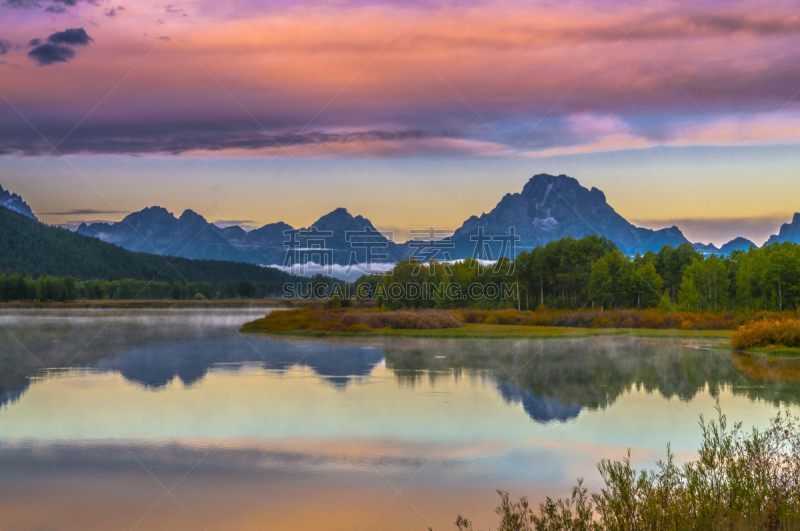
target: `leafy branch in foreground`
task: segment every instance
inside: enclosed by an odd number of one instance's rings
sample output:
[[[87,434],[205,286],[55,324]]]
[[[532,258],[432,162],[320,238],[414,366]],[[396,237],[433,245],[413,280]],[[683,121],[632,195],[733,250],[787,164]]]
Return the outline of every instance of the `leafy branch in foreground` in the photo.
[[[740,422],[729,428],[726,417],[717,406],[718,420],[706,422],[701,415],[700,422],[703,438],[697,460],[677,466],[668,445],[666,461],[658,461],[655,472],[631,468],[630,455],[621,461],[602,460],[598,467],[606,486],[589,498],[580,478],[569,498],[554,501],[549,498],[534,511],[525,496],[514,504],[506,491],[499,491],[501,502],[496,511],[500,518],[498,531],[563,531],[760,530],[779,531],[800,528],[800,428],[795,417],[788,413],[778,413],[764,431],[743,432]],[[459,531],[473,531],[472,522],[460,516],[454,523]]]

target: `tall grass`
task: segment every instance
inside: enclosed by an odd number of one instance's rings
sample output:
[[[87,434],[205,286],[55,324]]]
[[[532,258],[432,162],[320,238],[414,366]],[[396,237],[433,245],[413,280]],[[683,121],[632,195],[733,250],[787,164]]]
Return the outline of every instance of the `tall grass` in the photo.
[[[727,418],[718,410],[718,420],[707,422],[701,417],[702,442],[697,460],[677,466],[668,445],[666,460],[658,462],[655,471],[636,470],[630,466],[630,455],[621,461],[602,460],[598,467],[605,485],[600,492],[589,496],[580,479],[569,497],[555,501],[549,498],[535,510],[525,497],[512,503],[507,492],[498,491],[502,499],[496,511],[500,518],[498,531],[680,531],[684,530],[739,531],[752,530],[781,531],[800,528],[800,429],[795,418],[788,413],[779,413],[772,419],[767,429],[743,432],[740,423],[728,428]],[[473,524],[460,515],[455,524],[459,531],[473,531]]]
[[[767,318],[743,324],[732,336],[731,345],[735,348],[743,349],[763,347],[777,347],[800,348],[800,321],[791,319],[771,319]]]

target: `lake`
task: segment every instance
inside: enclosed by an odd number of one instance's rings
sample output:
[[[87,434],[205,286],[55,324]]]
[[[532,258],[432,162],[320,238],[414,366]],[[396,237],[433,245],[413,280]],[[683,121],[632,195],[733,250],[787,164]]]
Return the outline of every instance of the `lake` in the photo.
[[[305,530],[449,530],[458,513],[475,520],[480,527],[494,526],[495,488],[536,501],[567,495],[578,476],[592,492],[601,486],[595,463],[604,458],[622,459],[629,447],[634,465],[650,467],[664,455],[668,441],[679,462],[694,458],[700,439],[699,416],[714,417],[716,400],[730,419],[763,428],[780,407],[800,414],[800,361],[773,360],[702,348],[704,342],[623,338],[536,341],[416,339],[312,339],[245,336],[236,332],[243,322],[262,316],[264,309],[0,311],[0,511],[3,529],[119,530],[245,530],[282,529]]]

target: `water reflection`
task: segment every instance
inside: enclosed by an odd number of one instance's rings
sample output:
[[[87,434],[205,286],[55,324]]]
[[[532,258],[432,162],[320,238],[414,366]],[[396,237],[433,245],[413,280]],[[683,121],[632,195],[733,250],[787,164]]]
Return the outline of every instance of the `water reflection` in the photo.
[[[521,403],[530,416],[537,421],[573,419],[584,407],[592,410],[608,408],[623,394],[635,389],[658,393],[666,399],[675,397],[687,402],[702,392],[717,396],[724,387],[753,400],[765,400],[776,406],[800,404],[800,360],[795,360],[744,355],[722,350],[704,349],[702,341],[672,341],[629,338],[595,338],[563,341],[452,341],[387,342],[383,349],[388,367],[393,367],[399,381],[411,385],[424,378],[433,379],[449,376],[448,369],[458,376],[462,371],[492,370],[503,397],[510,402]]]
[[[20,399],[34,376],[45,368],[77,367],[116,372],[128,380],[152,389],[161,389],[176,378],[189,387],[202,379],[212,369],[249,363],[280,373],[299,366],[311,369],[322,381],[343,389],[353,380],[366,377],[385,359],[399,384],[413,387],[423,380],[434,385],[439,378],[460,378],[464,372],[488,374],[507,404],[520,404],[531,419],[538,422],[565,421],[576,418],[585,407],[591,410],[607,408],[621,395],[635,388],[688,402],[700,392],[718,396],[723,387],[752,400],[765,400],[776,406],[800,404],[800,360],[774,358],[698,348],[703,342],[652,340],[629,338],[599,338],[567,341],[437,340],[413,339],[371,340],[331,340],[283,339],[235,333],[239,323],[263,311],[192,312],[125,312],[109,315],[80,312],[56,314],[0,314],[0,368],[0,406]]]
[[[567,495],[576,475],[586,477],[589,489],[599,484],[595,464],[601,458],[621,458],[631,446],[636,465],[649,465],[662,455],[668,440],[679,461],[692,457],[698,442],[697,415],[712,414],[716,396],[732,419],[759,426],[778,408],[800,406],[799,362],[737,355],[725,351],[700,349],[702,342],[612,338],[561,341],[379,340],[314,340],[243,336],[235,330],[259,311],[130,312],[0,313],[0,510],[6,527],[24,529],[361,529],[448,529],[455,514],[470,513],[484,529],[493,521],[494,489],[502,487],[537,501],[547,495]],[[179,503],[163,493],[171,486]]]
[[[323,343],[297,343],[260,338],[233,337],[203,341],[191,341],[177,345],[159,345],[131,349],[109,359],[101,360],[93,366],[99,369],[117,371],[129,380],[153,388],[163,387],[177,377],[188,387],[200,380],[216,365],[255,364],[267,369],[283,372],[296,366],[308,367],[325,381],[337,387],[344,388],[352,379],[368,375],[374,366],[384,360],[380,350],[344,345],[340,346]]]

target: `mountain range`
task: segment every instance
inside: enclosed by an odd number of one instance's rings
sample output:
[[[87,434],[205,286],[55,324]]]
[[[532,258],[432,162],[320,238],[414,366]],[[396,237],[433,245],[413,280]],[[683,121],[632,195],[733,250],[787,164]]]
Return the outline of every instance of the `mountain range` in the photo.
[[[575,178],[542,174],[531,178],[520,193],[508,194],[489,213],[469,218],[453,234],[422,231],[419,239],[400,244],[390,241],[376,229],[370,220],[350,214],[345,208],[339,208],[323,216],[309,227],[296,229],[285,223],[273,223],[249,232],[237,226],[221,228],[188,209],[177,218],[162,207],[152,207],[130,214],[120,222],[83,224],[78,227],[77,233],[95,237],[131,250],[191,258],[230,260],[268,265],[287,265],[287,244],[295,238],[295,254],[288,263],[324,262],[347,266],[353,257],[357,263],[365,264],[369,245],[373,247],[372,256],[381,255],[379,262],[393,263],[400,258],[421,254],[434,238],[450,235],[448,243],[435,245],[438,249],[437,260],[460,259],[474,256],[481,229],[486,238],[477,257],[491,260],[508,253],[501,240],[492,240],[492,236],[509,235],[511,226],[519,239],[515,247],[516,252],[568,236],[578,238],[591,234],[604,235],[613,240],[623,252],[631,254],[689,242],[677,227],[654,230],[634,226],[617,213],[607,202],[603,192],[595,188],[585,189]],[[327,257],[313,250],[315,241],[327,250]]]
[[[374,262],[392,263],[401,258],[419,254],[420,249],[431,245],[431,235],[423,233],[419,241],[397,243],[389,240],[377,230],[370,220],[339,208],[321,217],[309,227],[295,228],[283,222],[272,223],[248,232],[238,226],[218,227],[193,211],[187,210],[177,217],[158,205],[129,214],[121,222],[82,224],[76,229],[79,234],[94,237],[133,251],[197,259],[212,259],[266,265],[292,265],[298,263],[325,262],[346,266],[353,260],[363,264],[370,253]],[[459,259],[475,256],[476,244],[482,251],[477,258],[496,259],[504,252],[502,238],[493,240],[492,236],[508,235],[512,227],[517,238],[516,253],[564,237],[580,238],[592,233],[608,237],[625,253],[632,254],[688,243],[701,252],[727,255],[735,249],[746,249],[755,244],[744,238],[737,238],[718,248],[711,244],[690,243],[677,226],[654,230],[635,226],[616,212],[599,189],[582,187],[576,179],[563,175],[538,174],[532,177],[519,193],[507,193],[490,212],[469,218],[443,242],[433,245],[439,249],[438,260]],[[795,214],[793,221],[784,225],[769,241],[800,241],[800,214]],[[0,187],[0,200],[4,206],[36,218],[19,196],[5,192]],[[437,232],[433,238],[449,235]]]

